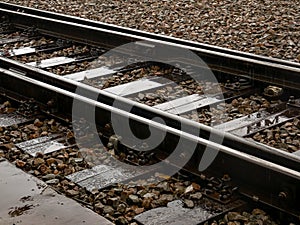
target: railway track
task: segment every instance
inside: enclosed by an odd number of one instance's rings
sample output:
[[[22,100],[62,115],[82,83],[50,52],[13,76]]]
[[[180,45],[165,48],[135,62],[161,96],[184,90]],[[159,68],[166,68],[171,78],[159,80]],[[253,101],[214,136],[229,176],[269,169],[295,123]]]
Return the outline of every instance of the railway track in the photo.
[[[168,224],[172,221],[188,221],[192,224],[210,223],[222,219],[250,222],[255,217],[262,217],[265,212],[252,210],[257,207],[267,210],[282,223],[299,222],[299,210],[298,206],[300,178],[299,155],[300,144],[299,89],[300,64],[253,55],[137,31],[13,5],[1,3],[1,98],[1,154],[24,170],[44,180],[56,190],[73,198],[120,225],[136,221],[142,224]],[[252,214],[228,214],[229,211],[251,210]],[[154,179],[161,180],[153,186]],[[170,215],[166,219],[163,214]]]

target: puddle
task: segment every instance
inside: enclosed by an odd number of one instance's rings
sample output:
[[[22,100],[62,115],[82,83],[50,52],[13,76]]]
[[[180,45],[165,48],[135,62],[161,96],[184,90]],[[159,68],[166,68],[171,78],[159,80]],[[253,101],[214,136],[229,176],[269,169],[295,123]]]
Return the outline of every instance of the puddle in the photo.
[[[0,224],[8,224],[41,225],[39,224],[48,225],[59,225],[90,224],[113,225],[109,221],[88,209],[83,207],[73,200],[58,194],[43,182],[32,176],[27,174],[10,163],[6,161],[2,161],[0,164],[0,200]]]
[[[35,206],[28,204],[24,205],[26,206],[18,207],[10,208],[10,211],[7,213],[12,217],[16,217],[22,215],[27,211],[33,208]]]

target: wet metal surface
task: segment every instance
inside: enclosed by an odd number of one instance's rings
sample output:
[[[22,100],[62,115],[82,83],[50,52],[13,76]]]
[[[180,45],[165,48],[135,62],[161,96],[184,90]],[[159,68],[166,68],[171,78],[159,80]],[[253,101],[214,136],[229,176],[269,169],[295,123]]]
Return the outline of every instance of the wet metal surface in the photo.
[[[144,91],[159,87],[165,85],[160,83],[146,79],[143,79],[139,80],[124,84],[109,88],[106,88],[105,91],[121,96],[124,96],[133,94]]]
[[[27,38],[25,37],[16,37],[14,38],[8,38],[0,40],[0,45],[2,45],[16,42],[25,40]]]
[[[181,98],[170,101],[154,106],[154,108],[156,108],[165,111],[173,109],[190,103],[198,100],[202,98],[197,94],[192,94],[194,95],[185,96]]]
[[[196,225],[205,222],[205,221],[223,213],[236,207],[239,207],[245,203],[239,202],[233,205],[225,207],[220,207],[221,212],[212,212],[199,206],[197,206],[191,209],[189,208],[184,208],[181,200],[177,200],[172,202],[168,203],[167,207],[162,207],[150,210],[135,217],[135,220],[141,224],[148,225],[154,225],[158,224],[163,225],[179,225],[183,224]]]
[[[235,129],[249,125],[257,121],[257,122],[262,120],[262,119],[267,117],[269,114],[268,112],[264,111],[260,112],[256,112],[247,116],[246,116],[229,121],[225,123],[223,123],[212,127],[225,132],[226,131],[234,130]],[[242,134],[238,132],[237,135],[242,135]]]
[[[17,56],[33,53],[35,53],[36,49],[31,47],[22,47],[24,48],[14,49],[10,51],[9,52],[10,56]]]
[[[58,194],[43,182],[27,174],[6,161],[0,161],[0,199],[1,197],[0,206],[0,224],[7,225],[17,224],[32,225],[63,225],[96,224],[107,225],[112,224],[104,218],[88,209],[83,207],[74,201],[64,196]]]
[[[99,165],[97,166],[96,166],[91,169],[84,170],[67,176],[67,178],[90,191],[101,189],[113,184],[118,183],[123,183],[121,182],[135,177],[142,174],[144,172],[136,169],[135,170],[125,166],[119,166]]]
[[[198,100],[182,106],[178,107],[174,109],[168,110],[169,113],[175,114],[179,114],[186,113],[193,110],[203,107],[210,106],[208,105],[214,104],[218,102],[219,102],[223,101],[221,100],[217,97],[211,97],[203,95],[201,99]]]
[[[0,114],[0,127],[8,127],[13,125],[27,122],[31,120],[31,119],[24,117],[20,115],[13,113],[9,113],[11,114]]]
[[[84,180],[102,173],[107,171],[112,167],[110,167],[106,165],[98,165],[94,167],[93,168],[80,171],[76,173],[70,175],[66,177],[72,181],[72,182],[77,183]]]
[[[41,152],[39,153],[47,154],[60,150],[67,147],[63,144],[55,140],[51,140],[51,137],[41,137],[35,139],[16,144],[17,147],[29,154],[35,157],[36,153]]]
[[[243,137],[248,136],[260,130],[265,129],[280,123],[285,122],[291,119],[291,117],[287,116],[284,111],[280,113],[274,114],[261,119],[262,120],[256,121],[255,121],[247,126],[242,126],[239,128],[231,130],[230,132],[236,135],[242,136]]]
[[[27,141],[16,144],[16,146],[22,149],[25,148],[38,144],[51,140],[53,138],[50,136],[43,136],[45,137],[41,137],[37,138]]]
[[[40,68],[46,68],[61,65],[70,63],[75,61],[75,59],[66,57],[54,57],[52,58],[43,60],[39,62],[35,62],[25,63],[28,65]]]
[[[296,151],[296,152],[291,153],[299,157],[300,159],[300,151]]]
[[[76,73],[70,74],[63,77],[68,78],[73,80],[80,81],[81,81],[85,79],[90,79],[102,76],[111,75],[109,74],[114,74],[116,71],[109,69],[105,67],[99,67],[101,68],[97,68],[83,71]]]
[[[199,207],[193,209],[183,208],[182,204],[180,200],[169,203],[167,207],[162,207],[150,210],[135,217],[135,218],[139,223],[147,225],[154,225],[158,224],[163,225],[175,225],[184,224],[195,225],[208,219],[214,215],[205,210]]]

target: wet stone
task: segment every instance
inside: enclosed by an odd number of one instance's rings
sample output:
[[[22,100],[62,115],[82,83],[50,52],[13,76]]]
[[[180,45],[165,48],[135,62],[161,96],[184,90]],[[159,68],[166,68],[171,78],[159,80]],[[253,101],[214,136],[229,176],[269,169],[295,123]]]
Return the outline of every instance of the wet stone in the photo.
[[[225,215],[223,219],[219,220],[217,224],[216,222],[216,225],[226,224],[230,224],[234,225],[238,224],[251,225],[261,225],[265,224],[276,225],[279,223],[272,220],[272,219],[267,213],[260,209],[256,208],[257,209],[253,209],[252,212],[241,212],[243,213],[237,212],[229,212]]]
[[[34,126],[39,127],[43,126],[44,123],[42,122],[38,119],[37,118],[34,122]]]
[[[17,167],[22,168],[26,165],[26,162],[25,162],[21,160],[17,160],[16,163]],[[1,152],[0,154],[1,156]],[[4,155],[4,154],[3,153],[3,155]]]
[[[116,225],[124,225],[128,224],[128,222],[125,217],[121,216],[117,218],[119,219],[116,220]]]
[[[50,6],[46,3],[35,0],[29,1],[9,0],[9,2],[59,13],[63,13],[88,19],[115,24],[120,26],[133,28],[164,35],[170,35],[176,37],[199,42],[261,55],[300,62],[300,58],[298,42],[298,27],[296,22],[298,18],[298,8],[297,1],[277,1],[265,3],[258,1],[252,1],[238,2],[233,6],[226,1],[222,2],[215,0],[205,4],[201,4],[196,1],[164,2],[155,0],[151,1],[139,2],[132,1],[128,2],[110,1],[106,0],[99,4],[96,2],[68,1],[64,0],[55,2]],[[160,9],[172,10],[172,13],[166,13]],[[266,28],[267,32],[261,32],[262,27]],[[110,64],[114,64],[114,60],[109,60]],[[229,28],[225,24],[232,24]],[[224,10],[228,12],[224,14]],[[4,43],[6,39],[2,41]]]
[[[69,190],[65,193],[69,196],[75,196],[79,194],[79,191],[75,190]]]
[[[114,214],[114,210],[113,207],[109,206],[104,206],[103,209],[103,213],[106,214],[113,215]]]
[[[40,165],[45,163],[45,160],[41,158],[35,158],[33,161],[33,166],[37,166],[36,167],[40,166]]]
[[[202,108],[198,110],[198,118],[194,116],[195,112],[194,114],[187,111],[183,112],[187,114],[183,116],[191,119],[194,118],[199,122],[207,125],[214,126],[236,119],[253,114],[260,111],[268,109],[276,105],[281,103],[281,101],[275,101],[271,107],[271,103],[262,96],[256,94],[248,97],[240,97],[235,99],[230,103],[220,103],[214,106],[211,106],[209,109],[203,108],[203,104],[200,105]],[[221,102],[220,100],[217,101]]]
[[[124,204],[122,203],[117,206],[117,211],[121,213],[124,213],[126,210],[127,206]]]
[[[253,209],[252,214],[255,215],[266,215],[266,211],[265,213],[263,210],[256,208],[257,209]]]
[[[161,205],[165,205],[169,202],[173,201],[174,197],[172,194],[162,194],[158,200],[158,204]]]
[[[298,124],[298,122],[299,118],[296,118],[291,121],[285,122],[280,125],[270,127],[270,128],[260,131],[252,135],[251,138],[259,142],[279,149],[288,152],[293,153],[297,153],[300,149],[300,129],[294,124]]]
[[[59,179],[50,179],[52,180],[48,180],[47,179],[46,184],[50,185],[54,185],[59,183]]]
[[[100,212],[100,214],[103,210],[104,206],[101,202],[97,202],[99,203],[95,204],[95,206],[94,206],[96,211]]]
[[[230,212],[227,214],[228,220],[233,221],[237,220],[238,221],[248,221],[248,219],[240,214],[241,213],[235,212]]]
[[[119,198],[117,197],[113,197],[115,198],[108,198],[107,200],[107,204],[115,208],[117,208],[117,207],[119,204]]]
[[[151,207],[152,200],[151,200],[148,198],[147,198],[143,200],[142,203],[142,207],[144,207],[146,209],[150,209]]]
[[[44,176],[43,175],[42,179],[47,181],[48,180],[56,179],[54,178],[57,177],[53,174],[48,174]]]
[[[193,201],[191,200],[185,199],[184,201],[184,205],[188,208],[194,208],[194,206],[195,206]]]
[[[162,191],[169,192],[170,190],[170,186],[168,182],[164,181],[165,182],[162,182],[157,185],[157,189],[161,189]]]
[[[152,198],[156,196],[154,193],[145,193],[147,194],[143,195],[143,198]]]
[[[202,193],[200,192],[196,192],[198,193],[191,194],[190,197],[191,199],[200,200],[202,197]]]
[[[129,200],[134,204],[138,204],[140,201],[139,197],[136,195],[129,195]]]

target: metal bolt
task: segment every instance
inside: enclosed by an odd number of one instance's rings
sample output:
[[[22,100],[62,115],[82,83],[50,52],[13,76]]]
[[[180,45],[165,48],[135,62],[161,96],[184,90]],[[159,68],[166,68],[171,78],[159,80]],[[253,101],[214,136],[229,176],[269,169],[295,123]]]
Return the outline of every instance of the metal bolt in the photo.
[[[227,88],[231,86],[230,81],[231,80],[227,80],[225,84],[225,88],[226,86]]]
[[[235,89],[240,89],[240,84],[241,83],[237,82],[235,84]]]
[[[257,114],[257,118],[261,118],[261,113],[259,111]]]
[[[283,191],[281,191],[278,195],[279,198],[283,199],[287,199],[288,195],[287,192]]]
[[[203,174],[201,174],[200,177],[202,180],[206,180],[206,176]]]
[[[288,103],[293,104],[295,104],[295,97],[294,96],[290,96],[288,102]]]
[[[257,196],[252,196],[252,200],[256,202],[260,201],[259,200],[259,197]]]

